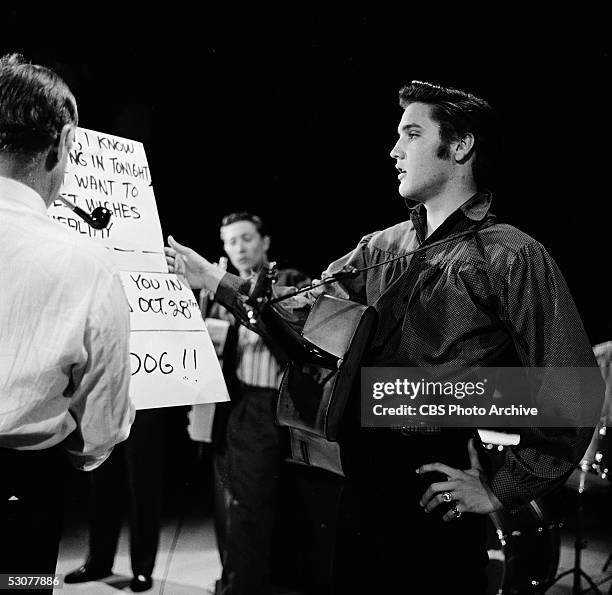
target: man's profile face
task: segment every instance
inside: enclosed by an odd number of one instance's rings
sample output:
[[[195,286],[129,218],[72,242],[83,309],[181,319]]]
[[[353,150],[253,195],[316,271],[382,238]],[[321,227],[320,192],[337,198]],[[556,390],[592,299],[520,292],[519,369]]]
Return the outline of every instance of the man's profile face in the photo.
[[[249,274],[253,271],[257,271],[262,265],[266,259],[269,246],[269,236],[261,236],[254,223],[246,221],[240,221],[221,227],[221,238],[223,242],[224,249],[232,264],[241,274]]]
[[[438,123],[432,120],[430,114],[431,106],[421,103],[411,103],[405,110],[399,123],[398,130],[399,139],[393,148],[390,155],[396,160],[396,166],[398,170],[399,192],[402,197],[421,202],[425,202],[431,197],[436,195],[443,189],[452,173],[452,159],[439,157],[438,153],[442,143],[440,136],[440,128]]]

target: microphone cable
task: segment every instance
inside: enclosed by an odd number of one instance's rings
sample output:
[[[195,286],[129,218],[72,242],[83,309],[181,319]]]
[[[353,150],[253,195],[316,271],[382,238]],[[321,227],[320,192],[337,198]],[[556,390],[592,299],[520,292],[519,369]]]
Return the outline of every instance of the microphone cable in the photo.
[[[476,228],[454,234],[448,237],[412,250],[400,255],[375,264],[364,267],[360,269],[350,266],[346,266],[336,273],[323,279],[289,293],[270,299],[267,303],[271,305],[287,300],[301,294],[312,290],[321,286],[339,282],[348,278],[353,278],[364,272],[373,269],[378,268],[390,263],[424,251],[437,246],[443,245],[460,238],[470,235],[475,237],[477,233],[498,223],[494,220]]]

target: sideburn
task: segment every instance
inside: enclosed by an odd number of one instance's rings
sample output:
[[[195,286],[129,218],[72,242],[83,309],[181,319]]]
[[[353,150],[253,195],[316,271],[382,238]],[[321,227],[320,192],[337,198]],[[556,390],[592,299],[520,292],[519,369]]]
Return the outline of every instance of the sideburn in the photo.
[[[450,141],[442,139],[436,153],[437,157],[444,160],[450,160]]]

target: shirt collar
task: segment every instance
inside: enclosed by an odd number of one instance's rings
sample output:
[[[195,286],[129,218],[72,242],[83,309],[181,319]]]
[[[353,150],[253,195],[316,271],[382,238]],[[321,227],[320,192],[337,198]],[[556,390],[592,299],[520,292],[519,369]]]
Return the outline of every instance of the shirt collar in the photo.
[[[14,179],[0,176],[0,200],[23,206],[43,214],[47,215],[47,208],[41,196],[34,190],[30,187]]]
[[[460,206],[457,210],[462,212],[468,218],[474,221],[480,221],[484,219],[489,211],[492,200],[492,194],[488,191],[483,191],[475,194]],[[411,220],[415,217],[422,218],[426,218],[426,211],[424,203],[420,203],[415,206],[409,206]]]
[[[479,192],[474,195],[449,215],[443,223],[427,238],[427,214],[425,205],[421,203],[410,209],[410,218],[412,222],[419,242],[430,241],[443,237],[452,231],[460,232],[472,228],[488,217],[495,217],[489,213],[492,197],[490,192]]]

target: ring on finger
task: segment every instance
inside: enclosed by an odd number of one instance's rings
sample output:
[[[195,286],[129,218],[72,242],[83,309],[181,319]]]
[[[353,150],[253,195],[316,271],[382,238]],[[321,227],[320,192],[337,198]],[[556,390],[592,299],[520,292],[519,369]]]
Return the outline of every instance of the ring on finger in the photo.
[[[450,503],[452,500],[452,496],[451,492],[447,491],[446,491],[442,493],[441,497],[442,501],[446,503]]]
[[[458,519],[462,516],[462,512],[458,510],[457,503],[456,503],[451,507],[451,511],[454,515],[454,519]]]

